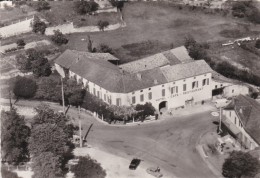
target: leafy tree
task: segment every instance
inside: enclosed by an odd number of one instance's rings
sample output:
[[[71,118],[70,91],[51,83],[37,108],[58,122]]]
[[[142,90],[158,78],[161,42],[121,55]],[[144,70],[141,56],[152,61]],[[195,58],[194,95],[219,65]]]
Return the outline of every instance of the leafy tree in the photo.
[[[62,174],[60,157],[56,155],[51,152],[42,152],[39,156],[35,157],[33,157],[32,168],[34,172],[33,178],[54,178],[63,177]]]
[[[92,1],[75,1],[74,4],[74,9],[77,13],[81,15],[90,14],[93,12],[96,12],[94,11],[98,10],[99,5],[96,2]]]
[[[42,22],[38,16],[34,16],[34,18],[31,24],[32,30],[35,34],[36,33],[41,32],[39,33],[44,34],[47,27],[47,26],[43,21]]]
[[[37,60],[37,59],[45,57],[44,56],[42,52],[37,50],[33,48],[28,48],[30,49],[27,49],[25,53],[26,53],[27,58],[31,61]]]
[[[15,81],[14,85],[13,92],[14,93],[16,97],[29,98],[33,97],[37,89],[37,87],[36,82],[32,79],[24,77],[22,77],[18,76]]]
[[[29,142],[29,150],[32,157],[33,166],[32,166],[34,173],[35,171],[36,178],[44,178],[61,177],[65,170],[65,164],[67,163],[68,159],[72,157],[71,153],[73,148],[70,140],[72,137],[72,128],[70,124],[68,124],[69,118],[61,113],[57,113],[48,106],[43,104],[34,109],[37,113],[33,120],[32,125],[31,136]]]
[[[5,168],[6,167],[1,166],[1,176],[4,178],[21,178],[19,177],[18,177],[17,173],[13,172],[10,171]]]
[[[191,36],[185,38],[185,47],[186,47],[188,51],[190,56],[195,60],[205,59],[208,58],[207,55],[207,53],[203,47],[204,46],[196,42],[194,38]]]
[[[75,106],[81,106],[83,103],[83,101],[86,91],[85,89],[76,89],[76,90],[72,92],[70,96],[68,98],[69,104]]]
[[[255,47],[259,49],[260,49],[260,39],[258,39],[255,44]]]
[[[148,116],[150,115],[154,115],[155,113],[155,109],[152,105],[151,103],[145,103],[144,105],[138,104],[136,105],[135,110],[140,112],[137,114],[137,116],[141,116],[143,120],[144,119]]]
[[[222,174],[224,177],[233,178],[240,178],[243,176],[254,177],[256,174],[258,170],[259,164],[259,162],[257,158],[255,158],[248,153],[247,153],[240,151],[233,151],[230,155],[225,161],[222,168]]]
[[[48,10],[51,8],[49,3],[46,1],[39,1],[35,4],[35,8],[37,11]]]
[[[19,115],[15,109],[10,110],[12,111],[2,111],[1,114],[1,144],[2,160],[11,164],[15,164],[16,165],[29,159],[28,145],[28,141],[30,134],[30,128],[25,124],[24,117]]]
[[[108,2],[110,2],[112,6],[117,8],[118,10],[122,11],[122,10],[124,6],[124,1],[115,0],[111,0]]]
[[[100,30],[101,31],[105,31],[103,30],[109,26],[109,22],[107,21],[105,21],[99,20],[97,24],[97,25]]]
[[[68,40],[64,34],[58,30],[54,30],[54,34],[55,35],[51,36],[51,40],[56,44],[60,46],[63,44],[67,44],[68,42]]]
[[[49,63],[47,58],[39,58],[39,59],[32,61],[32,66],[31,64],[33,74],[37,77],[44,76],[48,76],[52,73],[51,68],[51,67],[50,63]]]
[[[106,173],[104,169],[100,166],[100,164],[96,162],[97,161],[92,159],[88,156],[86,157],[79,157],[79,161],[77,165],[73,165],[71,169],[75,176],[75,178],[104,178],[106,177]]]
[[[27,57],[23,54],[19,54],[15,57],[16,61],[16,65],[18,69],[22,72],[26,73],[31,71],[31,61],[27,59]]]
[[[112,53],[114,53],[112,47],[111,49],[108,45],[104,44],[100,44],[97,50],[97,52],[106,53],[114,54]]]
[[[20,48],[24,48],[24,47],[26,44],[24,40],[22,39],[18,39],[16,43],[19,49]]]

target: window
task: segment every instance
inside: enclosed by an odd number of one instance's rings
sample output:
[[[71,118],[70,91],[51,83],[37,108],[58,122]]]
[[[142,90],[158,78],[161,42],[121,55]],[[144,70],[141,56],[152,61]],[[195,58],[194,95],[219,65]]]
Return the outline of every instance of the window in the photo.
[[[149,100],[153,99],[152,98],[152,92],[149,92],[148,95]]]
[[[116,104],[117,106],[121,106],[121,99],[119,98],[116,99]]]
[[[135,94],[135,92],[132,92],[132,94]]]
[[[94,87],[93,89],[93,95],[97,96],[96,95],[96,91]]]
[[[196,81],[195,81],[193,82],[192,83],[192,89],[196,88]]]
[[[232,89],[232,93],[234,93],[234,89]]]
[[[140,101],[143,102],[144,100],[144,95],[142,95],[144,94],[140,95]]]
[[[171,88],[171,94],[178,93],[178,86],[175,86]]]
[[[143,90],[140,90],[140,92],[143,92]]]
[[[99,92],[98,90],[97,92],[97,97],[99,98],[100,97]]]
[[[236,124],[236,116],[235,118],[235,126]]]
[[[151,90],[151,88],[148,89]]]
[[[136,100],[135,101],[135,96],[133,96],[132,99],[132,104],[135,104]]]
[[[110,97],[112,96],[108,97],[109,104],[112,104],[112,97]]]
[[[162,89],[162,96],[165,96],[165,89]]]
[[[164,87],[164,85],[161,86]]]
[[[207,85],[209,85],[209,77],[207,80]]]
[[[215,85],[215,89],[217,89],[217,85]]]
[[[186,91],[186,84],[183,84],[183,91]]]
[[[205,86],[206,84],[206,79],[203,79],[202,84],[202,86]]]
[[[231,110],[230,112],[230,118],[231,116]]]
[[[104,101],[106,101],[106,94],[104,94]]]

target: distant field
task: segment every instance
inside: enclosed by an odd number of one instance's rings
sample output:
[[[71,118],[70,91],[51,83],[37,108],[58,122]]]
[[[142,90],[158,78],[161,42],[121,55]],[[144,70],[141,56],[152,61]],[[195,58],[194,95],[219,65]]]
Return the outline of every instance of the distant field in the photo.
[[[111,24],[113,24],[118,23],[119,19],[119,15],[116,13],[102,13],[94,16],[92,15],[79,15],[73,10],[74,2],[72,1],[65,1],[61,2],[57,1],[49,1],[50,7],[51,5],[51,10],[49,11],[44,11],[40,12],[41,15],[53,26],[61,24],[68,22],[73,22],[75,25],[80,26],[86,26],[97,25],[98,21],[102,19],[107,21]]]
[[[221,31],[228,29],[235,29],[244,28],[237,24],[239,20],[229,17],[225,17],[218,15],[205,14],[199,11],[193,11],[186,9],[179,10],[177,7],[172,7],[164,3],[146,2],[134,2],[130,3],[126,3],[123,12],[124,19],[128,27],[113,31],[105,32],[88,33],[94,42],[94,46],[103,42],[116,50],[116,56],[123,60],[124,62],[137,59],[153,53],[167,49],[170,47],[175,47],[183,45],[184,39],[188,34],[192,35],[197,41],[227,41],[233,38],[227,38],[220,34]],[[87,37],[86,33],[81,34],[72,34],[69,36],[70,42],[69,40],[68,48],[80,50],[87,50],[87,45],[86,41],[81,41]],[[143,49],[143,53],[139,55],[133,55],[133,52],[125,47],[124,46],[128,44],[138,44],[142,45],[149,40],[156,43],[157,47],[153,48]],[[260,32],[260,28],[254,27],[256,29]]]

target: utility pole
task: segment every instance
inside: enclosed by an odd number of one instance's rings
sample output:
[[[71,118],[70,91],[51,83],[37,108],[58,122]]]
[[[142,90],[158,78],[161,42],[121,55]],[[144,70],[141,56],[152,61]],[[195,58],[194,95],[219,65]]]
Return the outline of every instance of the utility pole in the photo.
[[[78,117],[79,125],[79,129],[80,143],[80,148],[82,148],[82,133],[81,126],[82,128],[81,124],[80,113],[80,106],[78,106]]]
[[[220,115],[219,120],[219,129],[218,130],[219,134],[222,133],[221,127],[222,119],[222,107],[220,107],[220,111],[219,114],[220,112],[219,117]]]
[[[61,84],[62,96],[62,100],[63,110],[64,115],[65,113],[65,107],[64,94],[64,89],[62,75],[61,78]]]

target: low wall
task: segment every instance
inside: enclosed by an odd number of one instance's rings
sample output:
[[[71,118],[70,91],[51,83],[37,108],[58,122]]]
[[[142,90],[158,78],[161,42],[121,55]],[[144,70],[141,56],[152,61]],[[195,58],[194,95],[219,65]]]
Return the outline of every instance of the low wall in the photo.
[[[17,35],[24,33],[26,33],[32,31],[32,29],[30,25],[33,18],[30,18],[23,21],[19,21],[21,22],[16,23],[0,28],[0,35],[3,37],[7,37]]]
[[[56,30],[60,30],[63,34],[75,33],[90,32],[97,32],[101,30],[97,27],[99,26],[89,26],[77,28],[74,27],[73,23],[69,23],[71,24],[65,24],[53,27],[48,27],[45,32],[45,35],[52,35],[55,33],[52,31]],[[125,27],[125,24],[118,23],[116,24],[110,25],[106,28],[104,30],[106,31],[113,30],[117,29],[121,27]]]

